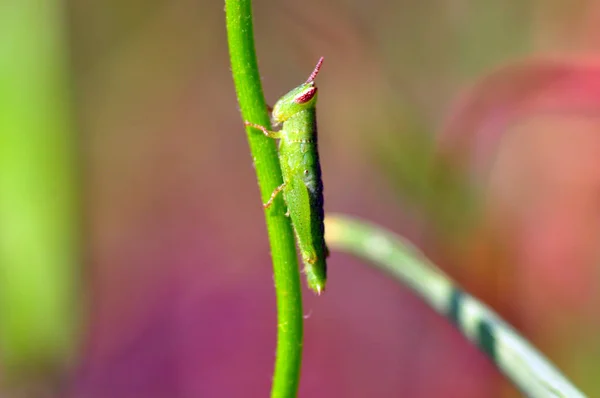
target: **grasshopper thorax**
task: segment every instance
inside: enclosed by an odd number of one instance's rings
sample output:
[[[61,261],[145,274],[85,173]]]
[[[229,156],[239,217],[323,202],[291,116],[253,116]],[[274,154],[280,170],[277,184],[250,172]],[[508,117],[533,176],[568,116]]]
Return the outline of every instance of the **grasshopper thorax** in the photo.
[[[289,92],[277,101],[273,109],[272,115],[274,124],[282,123],[289,119],[300,112],[309,109],[313,109],[316,107],[317,95],[317,88],[314,82],[323,61],[323,57],[321,57],[314,70],[309,77],[307,81]]]

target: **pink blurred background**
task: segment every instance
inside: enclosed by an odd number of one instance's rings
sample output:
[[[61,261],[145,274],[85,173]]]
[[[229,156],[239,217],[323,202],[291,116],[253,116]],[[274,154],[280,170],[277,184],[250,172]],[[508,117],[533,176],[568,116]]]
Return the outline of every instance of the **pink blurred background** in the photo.
[[[492,306],[554,361],[589,396],[600,396],[596,370],[600,364],[598,267],[600,258],[600,63],[600,1],[431,1],[310,2],[254,2],[256,41],[266,99],[272,105],[280,95],[305,80],[319,55],[326,58],[319,79],[319,133],[327,212],[340,212],[365,218],[408,237],[473,294]],[[71,396],[85,398],[266,397],[269,393],[274,358],[276,322],[269,250],[256,181],[230,74],[222,2],[178,0],[145,2],[129,0],[70,3],[74,83],[79,127],[83,136],[89,267],[85,276],[90,300],[81,363],[75,371]],[[481,354],[411,292],[348,255],[332,253],[327,294],[318,299],[305,289],[305,350],[299,397],[511,397],[519,395]]]

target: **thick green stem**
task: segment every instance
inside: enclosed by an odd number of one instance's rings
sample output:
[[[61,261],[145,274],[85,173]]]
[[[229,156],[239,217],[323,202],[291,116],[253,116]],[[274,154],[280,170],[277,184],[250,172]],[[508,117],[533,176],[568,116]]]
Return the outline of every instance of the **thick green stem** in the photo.
[[[285,211],[280,205],[275,204],[265,211],[265,215],[272,256],[277,302],[278,330],[275,368],[271,396],[279,398],[288,398],[297,396],[301,362],[303,331],[303,321],[300,278],[294,239],[289,219],[284,215]],[[251,0],[226,0],[226,20],[232,72],[243,120],[270,128],[269,116],[263,94],[257,64],[254,44]],[[266,202],[275,188],[283,182],[275,142],[249,127],[246,130],[253,160],[255,165],[262,201]]]
[[[65,3],[60,0],[35,1],[12,0],[0,4],[0,359],[4,367],[3,376],[9,383],[23,377],[28,378],[31,371],[54,371],[65,366],[76,345],[74,339],[78,317],[76,294],[79,239],[79,217],[76,151],[77,147],[71,123],[68,74],[68,54],[65,27]]]
[[[332,249],[355,254],[409,287],[432,308],[452,322],[470,342],[477,346],[519,390],[528,397],[537,398],[555,398],[559,397],[584,398],[585,396],[565,377],[546,358],[488,307],[464,291],[450,280],[445,274],[431,263],[414,247],[406,242],[400,237],[379,227],[342,215],[329,216],[326,220],[327,242]]]

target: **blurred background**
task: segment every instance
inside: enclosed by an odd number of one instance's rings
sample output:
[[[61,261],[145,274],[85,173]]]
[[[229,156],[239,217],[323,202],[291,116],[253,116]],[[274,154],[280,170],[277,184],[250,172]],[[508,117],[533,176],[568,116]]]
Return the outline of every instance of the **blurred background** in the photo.
[[[2,0],[0,12],[0,397],[154,398],[169,397],[264,397],[269,395],[275,348],[276,318],[271,266],[261,203],[230,73],[222,2],[180,0],[60,1]],[[305,80],[320,55],[326,59],[317,81],[320,88],[318,117],[326,212],[340,212],[368,219],[407,237],[470,292],[489,304],[537,346],[589,396],[600,396],[596,369],[600,366],[600,277],[600,31],[600,0],[518,0],[290,1],[255,1],[255,37],[266,99],[271,105],[283,94]],[[327,293],[318,299],[305,289],[305,350],[299,397],[519,397],[482,354],[408,290],[347,255],[332,252]]]

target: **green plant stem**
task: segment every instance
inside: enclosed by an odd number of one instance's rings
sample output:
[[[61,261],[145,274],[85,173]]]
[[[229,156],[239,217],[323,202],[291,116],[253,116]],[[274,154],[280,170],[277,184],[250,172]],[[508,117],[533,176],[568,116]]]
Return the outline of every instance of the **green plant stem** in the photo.
[[[272,256],[277,304],[278,328],[276,357],[271,397],[276,398],[289,398],[297,395],[301,363],[303,331],[303,320],[300,278],[294,238],[289,219],[284,215],[285,211],[277,201],[272,207],[265,211],[265,215]],[[263,94],[257,64],[254,44],[251,0],[226,0],[226,21],[232,73],[243,120],[270,128],[269,116]],[[271,194],[282,182],[281,170],[274,140],[266,137],[250,128],[246,128],[249,144],[257,175],[258,182],[263,204],[267,201]]]
[[[3,381],[9,383],[22,378],[30,379],[33,369],[40,373],[64,369],[75,349],[79,309],[77,290],[80,236],[76,154],[77,144],[71,121],[65,4],[63,0],[33,1],[9,0],[0,4],[0,360],[3,366]]]
[[[522,393],[531,398],[581,398],[586,397],[538,351],[488,307],[461,289],[414,247],[398,236],[373,225],[343,215],[329,215],[326,219],[326,240],[331,249],[351,253],[360,257],[408,286],[430,306],[453,323],[470,342],[477,346]]]

